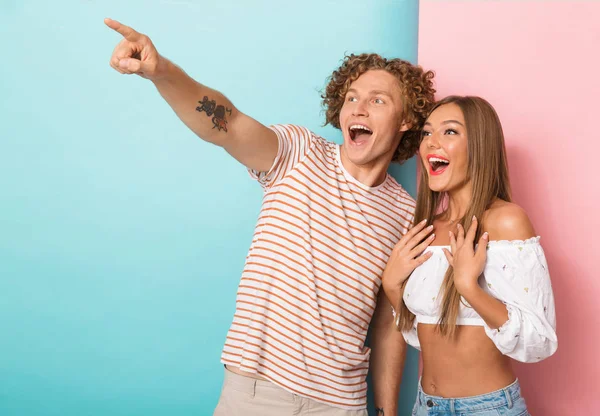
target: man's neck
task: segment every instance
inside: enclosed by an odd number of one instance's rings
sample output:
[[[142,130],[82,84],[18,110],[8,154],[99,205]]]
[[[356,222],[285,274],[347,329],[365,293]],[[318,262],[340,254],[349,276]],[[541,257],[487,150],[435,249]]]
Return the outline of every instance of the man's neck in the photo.
[[[382,184],[385,180],[387,176],[387,170],[391,162],[391,157],[387,158],[381,158],[364,165],[357,165],[351,162],[347,156],[343,144],[340,147],[340,156],[341,162],[346,172],[359,182],[368,187],[376,187]]]

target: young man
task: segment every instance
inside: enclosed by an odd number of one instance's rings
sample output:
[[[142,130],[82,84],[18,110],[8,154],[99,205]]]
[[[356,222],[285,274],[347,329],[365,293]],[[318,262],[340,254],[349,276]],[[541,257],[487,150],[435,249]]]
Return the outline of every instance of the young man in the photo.
[[[157,52],[149,38],[109,18],[104,22],[124,37],[112,55],[110,65],[120,73],[137,74],[150,80],[184,123],[202,139],[222,147],[249,170],[265,190],[263,204],[237,294],[235,315],[220,359],[226,366],[225,382],[215,415],[284,415],[289,414],[366,415],[366,375],[371,361],[376,404],[380,414],[395,415],[406,346],[400,333],[394,328],[390,305],[385,296],[378,296],[383,271],[394,246],[411,225],[415,202],[387,172],[390,161],[403,161],[413,155],[419,143],[420,127],[433,101],[432,73],[398,59],[388,60],[374,54],[350,55],[332,75],[323,97],[327,122],[342,130],[344,142],[341,146],[328,142],[302,127],[290,125],[265,126],[241,112],[222,94],[198,83]],[[363,345],[373,317],[371,350]]]

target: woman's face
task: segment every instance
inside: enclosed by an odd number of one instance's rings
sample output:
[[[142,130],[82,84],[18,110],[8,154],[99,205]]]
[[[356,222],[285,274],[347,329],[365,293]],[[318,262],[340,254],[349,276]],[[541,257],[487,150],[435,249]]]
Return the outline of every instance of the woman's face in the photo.
[[[436,192],[451,192],[459,189],[467,183],[468,161],[467,133],[463,114],[459,106],[453,103],[449,103],[441,106],[434,110],[425,122],[422,132],[422,139],[419,149],[419,154],[427,172],[429,189]]]

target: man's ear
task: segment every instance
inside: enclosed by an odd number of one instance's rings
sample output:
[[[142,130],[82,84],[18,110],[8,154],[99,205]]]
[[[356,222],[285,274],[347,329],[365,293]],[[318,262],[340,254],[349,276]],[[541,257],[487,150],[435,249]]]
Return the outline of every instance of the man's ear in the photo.
[[[405,118],[405,120],[403,120],[402,124],[401,124],[399,132],[404,132],[410,130],[412,127],[412,123],[408,122]]]

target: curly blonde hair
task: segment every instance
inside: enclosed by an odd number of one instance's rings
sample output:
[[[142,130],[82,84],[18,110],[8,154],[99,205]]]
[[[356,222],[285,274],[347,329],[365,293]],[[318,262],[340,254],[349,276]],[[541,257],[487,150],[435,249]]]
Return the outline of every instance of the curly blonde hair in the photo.
[[[396,77],[399,82],[403,96],[403,120],[410,124],[411,128],[405,132],[392,161],[400,163],[412,157],[416,152],[420,143],[420,134],[422,126],[434,102],[435,89],[433,87],[434,72],[430,71],[425,71],[420,67],[400,59],[387,59],[375,53],[365,54],[352,54],[345,57],[340,67],[333,72],[322,96],[326,117],[325,125],[330,124],[336,128],[340,129],[339,116],[344,103],[346,94],[351,84],[363,74],[370,70],[384,70]]]

